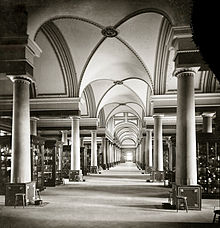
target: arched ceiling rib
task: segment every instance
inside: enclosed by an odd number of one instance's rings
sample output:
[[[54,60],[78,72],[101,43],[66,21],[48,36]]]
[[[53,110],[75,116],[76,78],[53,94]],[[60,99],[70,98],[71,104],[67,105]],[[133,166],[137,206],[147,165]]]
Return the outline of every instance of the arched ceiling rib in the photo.
[[[95,80],[106,79],[110,78],[115,81],[123,80],[132,77],[134,77],[142,79],[149,83],[149,77],[146,72],[143,66],[136,56],[126,47],[117,39],[111,38],[113,39],[105,39],[105,40],[96,51],[96,52],[90,61],[85,71],[80,88],[80,94],[86,86]]]
[[[122,85],[117,85],[107,92],[99,104],[97,110],[97,112],[98,114],[102,107],[109,103],[120,103],[124,104],[129,103],[131,102],[136,103],[141,106],[144,111],[145,107],[143,107],[143,103],[141,102],[140,98],[129,89],[126,87]]]
[[[148,68],[149,73],[152,78],[154,77],[154,69],[155,55],[156,51],[160,25],[161,23],[162,17],[160,14],[152,13],[146,13],[144,14],[140,14],[136,16],[131,18],[118,27],[120,31],[119,36],[123,38],[128,44],[134,48],[140,57]]]
[[[109,113],[105,113],[107,114],[106,118],[106,122],[107,121],[113,116],[119,113],[129,112],[133,114],[139,118],[140,120],[141,118],[140,114],[142,113],[135,112],[137,111],[133,109],[127,105],[120,105],[120,104],[114,108],[110,109],[110,112]],[[104,108],[105,110],[106,105]]]
[[[48,41],[51,36],[50,36],[47,32],[47,30],[43,33],[44,32],[39,32],[37,38],[36,36],[36,41],[39,45],[43,51],[43,52],[40,58],[36,58],[35,60],[34,77],[36,81],[36,88],[37,96],[44,96],[48,97],[53,96],[64,96],[68,97],[70,92],[71,92],[69,89],[71,85],[71,82],[69,86],[66,74],[66,72],[62,66],[63,66],[64,62],[60,55],[59,54],[59,46],[57,49],[55,43],[52,47],[51,42]],[[47,37],[46,38],[45,34],[47,34],[49,35]],[[49,67],[51,66],[51,63],[53,67]]]

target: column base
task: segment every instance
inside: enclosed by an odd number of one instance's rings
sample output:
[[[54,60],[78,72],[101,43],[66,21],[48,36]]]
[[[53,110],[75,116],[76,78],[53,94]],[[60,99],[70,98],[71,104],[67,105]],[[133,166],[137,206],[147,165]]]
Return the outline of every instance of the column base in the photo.
[[[172,187],[172,204],[176,206],[177,206],[177,203],[176,196],[186,196],[187,198],[188,209],[191,210],[201,210],[201,201],[202,195],[201,190],[201,186],[197,185],[179,185],[173,184]],[[181,209],[181,203],[179,206],[179,209]]]
[[[98,167],[96,166],[90,166],[90,173],[93,174],[98,174],[99,172],[98,171]]]
[[[70,170],[69,175],[69,181],[72,182],[79,182],[83,181],[83,179],[82,170]]]
[[[7,183],[6,186],[5,202],[5,206],[15,206],[15,194],[18,193],[24,193],[25,195],[25,205],[31,204],[35,204],[35,202],[36,194],[35,196],[36,190],[36,182],[32,181],[34,182],[22,183]],[[17,202],[16,203],[17,206],[22,206],[23,202],[22,203],[22,199],[19,198],[19,201]]]
[[[153,170],[152,167],[145,167],[145,173],[147,174],[151,174],[152,170]]]
[[[151,176],[151,180],[154,182],[163,182],[164,180],[164,171],[152,171]]]

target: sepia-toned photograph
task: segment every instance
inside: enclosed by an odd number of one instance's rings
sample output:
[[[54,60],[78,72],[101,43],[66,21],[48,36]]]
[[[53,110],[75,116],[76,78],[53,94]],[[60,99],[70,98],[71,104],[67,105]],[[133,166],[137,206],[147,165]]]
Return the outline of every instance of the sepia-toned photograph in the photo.
[[[0,228],[214,228],[220,226],[220,98],[219,37],[217,33],[219,28],[218,5],[212,1],[186,0],[0,0]]]

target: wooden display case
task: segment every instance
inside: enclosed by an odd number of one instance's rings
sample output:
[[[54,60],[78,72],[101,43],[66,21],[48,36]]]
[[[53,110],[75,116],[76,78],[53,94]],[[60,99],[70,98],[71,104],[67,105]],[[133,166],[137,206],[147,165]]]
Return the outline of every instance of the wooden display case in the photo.
[[[198,179],[198,184],[202,185],[202,190],[203,198],[218,198],[220,194],[220,135],[215,135],[211,133],[199,133],[201,134],[197,134],[197,157]]]
[[[62,178],[60,173],[60,169],[58,172],[57,161],[60,159],[56,157],[59,156],[58,149],[61,145],[62,147],[62,143],[55,140],[47,140],[45,141],[44,160],[44,182],[45,186],[54,186],[58,184],[62,183]]]
[[[71,163],[70,164],[71,160],[71,145],[64,145],[63,148],[62,164],[62,178],[69,178],[70,167]]]
[[[31,159],[32,177],[32,181],[35,181],[36,183],[36,188],[40,190],[41,191],[45,189],[44,182],[44,149],[45,139],[41,137],[35,136],[31,136]]]
[[[11,170],[11,136],[0,136],[0,195],[4,195],[6,190],[6,184],[10,182]]]

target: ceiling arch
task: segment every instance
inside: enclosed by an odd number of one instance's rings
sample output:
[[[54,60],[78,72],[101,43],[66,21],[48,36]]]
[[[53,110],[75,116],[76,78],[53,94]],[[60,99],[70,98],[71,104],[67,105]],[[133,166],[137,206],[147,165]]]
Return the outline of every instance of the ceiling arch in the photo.
[[[181,25],[190,24],[191,20],[190,13],[191,5],[191,1],[180,0],[177,4],[176,1],[167,1],[163,0],[151,1],[152,0],[138,2],[131,0],[111,1],[102,1],[102,4],[97,0],[91,2],[77,0],[73,2],[71,1],[56,1],[44,0],[41,4],[38,0],[36,6],[44,5],[44,7],[35,7],[31,4],[26,3],[28,11],[28,21],[29,19],[28,28],[28,34],[32,40],[40,25],[44,24],[47,21],[52,19],[56,17],[71,16],[82,18],[89,18],[89,20],[94,21],[99,24],[108,25],[115,25],[116,28],[131,18],[144,13],[152,12],[160,14],[167,18],[171,24],[176,26]],[[114,17],[112,17],[112,12],[114,12]]]
[[[120,124],[114,128],[114,131],[115,133],[126,127],[127,128],[133,129],[131,130],[137,134],[138,134],[139,130],[139,128],[135,125],[131,123],[127,122],[126,123],[124,122]]]
[[[123,105],[117,104],[119,105],[111,109],[109,113],[105,113],[107,114],[106,118],[106,122],[107,121],[113,116],[119,113],[129,112],[135,115],[135,117],[136,115],[138,119],[141,119],[141,116],[133,109],[127,105]]]
[[[121,143],[122,146],[127,146],[125,145],[131,146],[129,145],[135,146],[136,144],[134,140],[129,138],[127,138],[123,139],[123,141]]]
[[[115,85],[117,86],[113,86],[110,90],[108,90],[99,103],[97,109],[97,115],[101,109],[102,108],[107,104],[110,103],[124,104],[129,103],[135,103],[139,105],[144,111],[145,109],[144,105],[138,96],[130,89],[122,85]]]

